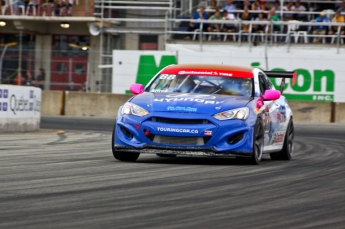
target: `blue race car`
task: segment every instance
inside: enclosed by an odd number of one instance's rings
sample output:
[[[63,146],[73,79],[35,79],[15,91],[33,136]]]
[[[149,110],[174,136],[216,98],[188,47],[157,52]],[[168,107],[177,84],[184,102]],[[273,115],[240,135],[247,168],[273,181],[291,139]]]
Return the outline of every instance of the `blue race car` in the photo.
[[[156,154],[163,157],[172,157],[179,155],[222,157],[232,157],[258,165],[264,153],[269,153],[271,158],[275,160],[289,160],[293,154],[294,142],[294,134],[293,115],[285,97],[281,95],[285,82],[285,78],[292,78],[294,84],[296,74],[292,72],[271,72],[248,68],[223,65],[191,64],[169,65],[156,74],[145,88],[139,84],[131,85],[130,90],[135,96],[131,98],[119,109],[114,126],[112,140],[112,150],[115,158],[122,161],[135,161],[141,153]],[[275,89],[268,77],[283,78],[280,91]]]

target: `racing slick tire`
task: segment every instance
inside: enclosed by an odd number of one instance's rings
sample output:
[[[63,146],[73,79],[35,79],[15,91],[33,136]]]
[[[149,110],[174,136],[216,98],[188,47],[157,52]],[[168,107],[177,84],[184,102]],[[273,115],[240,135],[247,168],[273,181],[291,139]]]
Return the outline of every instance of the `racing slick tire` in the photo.
[[[251,158],[239,157],[236,159],[241,163],[248,163],[258,165],[260,162],[263,154],[264,140],[264,130],[263,125],[260,119],[257,119],[256,123],[255,124],[253,136],[253,152]]]
[[[168,154],[156,154],[157,156],[162,157],[168,157],[173,158],[171,157],[175,157],[178,155]]]
[[[115,150],[114,145],[114,140],[116,128],[116,124],[115,124],[113,129],[112,138],[112,142],[111,140],[112,146],[112,150],[114,158],[118,160],[123,161],[133,162],[137,160],[140,154],[141,153],[123,152]]]
[[[288,125],[285,136],[282,150],[276,153],[272,153],[270,154],[270,158],[273,160],[290,160],[292,156],[294,148],[294,126],[292,118],[291,118]]]

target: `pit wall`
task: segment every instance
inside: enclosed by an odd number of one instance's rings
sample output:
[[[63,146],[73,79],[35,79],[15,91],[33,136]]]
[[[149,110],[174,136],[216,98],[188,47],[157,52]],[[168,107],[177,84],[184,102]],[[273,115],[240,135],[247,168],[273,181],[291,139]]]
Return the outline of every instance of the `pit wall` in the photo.
[[[132,95],[104,93],[91,93],[73,92],[51,91],[44,91],[42,103],[42,115],[55,115],[78,116],[114,117],[115,119],[119,107],[129,99]],[[293,112],[295,122],[312,123],[331,123],[329,122],[345,123],[345,103],[315,102],[290,101],[289,104]]]
[[[40,126],[41,106],[41,95],[42,91],[40,88],[32,87],[21,86],[5,85],[0,84],[0,132],[17,132],[32,131],[39,130]]]

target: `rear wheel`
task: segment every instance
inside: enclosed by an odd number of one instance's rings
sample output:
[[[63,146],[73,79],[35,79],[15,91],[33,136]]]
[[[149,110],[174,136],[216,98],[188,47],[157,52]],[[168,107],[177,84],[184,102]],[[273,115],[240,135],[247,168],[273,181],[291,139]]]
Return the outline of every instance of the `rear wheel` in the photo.
[[[128,161],[133,162],[137,160],[140,154],[141,153],[135,153],[123,152],[116,150],[115,149],[114,144],[115,144],[114,140],[116,129],[116,124],[115,124],[113,129],[112,138],[112,142],[111,140],[112,146],[112,150],[114,158],[121,161]]]
[[[291,118],[286,131],[286,135],[285,135],[283,147],[281,151],[276,153],[272,153],[270,154],[270,158],[273,160],[290,160],[292,156],[294,148],[294,126],[292,118]]]

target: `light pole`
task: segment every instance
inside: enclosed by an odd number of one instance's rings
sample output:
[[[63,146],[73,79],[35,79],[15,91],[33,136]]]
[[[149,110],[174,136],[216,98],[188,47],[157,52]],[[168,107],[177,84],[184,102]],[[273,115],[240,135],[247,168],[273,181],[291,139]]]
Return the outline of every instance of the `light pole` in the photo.
[[[10,43],[4,44],[0,44],[0,46],[4,47],[4,48],[1,54],[0,59],[0,83],[1,85],[2,77],[2,67],[3,59],[8,47],[14,46],[18,44],[18,42],[12,42]]]

